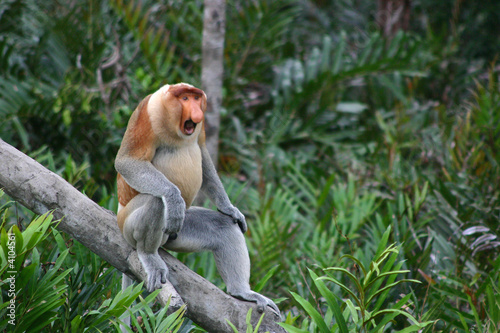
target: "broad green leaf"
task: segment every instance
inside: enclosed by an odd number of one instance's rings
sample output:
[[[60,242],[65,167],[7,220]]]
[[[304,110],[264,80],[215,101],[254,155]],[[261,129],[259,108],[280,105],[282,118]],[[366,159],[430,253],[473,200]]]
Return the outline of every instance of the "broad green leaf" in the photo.
[[[348,333],[348,328],[339,305],[338,304],[336,296],[329,290],[327,289],[325,285],[312,270],[308,270],[316,286],[322,295],[326,300],[329,307],[332,311],[334,315],[336,322],[341,333]]]
[[[309,333],[309,331],[305,329],[301,329],[296,327],[289,324],[283,323],[279,323],[277,324],[284,328],[287,332],[294,333]],[[236,333],[238,332],[236,328],[234,326],[233,328],[234,332]]]
[[[291,292],[291,293],[294,298],[304,309],[316,324],[322,333],[329,333],[330,331],[323,319],[317,310],[306,300],[299,295],[293,292]]]

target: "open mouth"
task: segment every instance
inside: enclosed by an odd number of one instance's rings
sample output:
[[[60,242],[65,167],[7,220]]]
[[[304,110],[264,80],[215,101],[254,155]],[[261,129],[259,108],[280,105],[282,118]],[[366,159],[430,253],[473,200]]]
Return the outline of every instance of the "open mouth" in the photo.
[[[186,120],[184,124],[184,134],[189,135],[193,134],[195,130],[196,126],[196,122],[195,124],[192,120]]]

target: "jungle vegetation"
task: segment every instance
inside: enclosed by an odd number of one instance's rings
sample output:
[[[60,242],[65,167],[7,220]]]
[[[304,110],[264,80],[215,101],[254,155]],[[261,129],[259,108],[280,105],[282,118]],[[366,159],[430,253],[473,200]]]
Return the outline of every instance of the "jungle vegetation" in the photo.
[[[289,332],[500,332],[500,65],[500,5],[499,1],[407,0],[409,18],[392,31],[382,29],[380,1],[356,0],[230,0],[227,4],[223,92],[218,168],[231,199],[247,217],[249,231],[246,237],[252,263],[251,287],[279,302]],[[117,209],[114,159],[129,117],[141,99],[164,84],[183,81],[200,86],[203,1],[97,0],[56,1],[6,0],[0,3],[0,138],[18,148],[64,178],[104,208]],[[124,308],[135,300],[133,328],[138,332],[203,332],[179,312],[168,316],[140,287],[120,292],[121,274],[77,242],[53,228],[50,215],[38,217],[4,195],[0,199],[1,224],[1,285],[0,329],[8,332],[8,284],[6,280],[8,232],[16,234],[19,284],[16,332],[115,332]],[[177,256],[196,272],[223,288],[210,253]]]

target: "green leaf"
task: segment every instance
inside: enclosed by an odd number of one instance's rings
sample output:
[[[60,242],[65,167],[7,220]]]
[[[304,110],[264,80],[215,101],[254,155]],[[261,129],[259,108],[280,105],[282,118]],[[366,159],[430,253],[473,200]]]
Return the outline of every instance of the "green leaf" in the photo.
[[[391,289],[397,285],[407,282],[422,283],[420,281],[412,279],[402,279],[390,284],[379,290],[372,295],[371,295],[367,301],[367,304],[370,304],[375,297],[376,297],[385,291]]]
[[[435,323],[435,321],[427,321],[414,325],[410,326],[399,331],[398,333],[402,333],[417,332],[421,332],[423,328],[424,328]]]
[[[343,268],[335,267],[331,267],[324,270],[331,271],[336,271],[344,273],[347,277],[351,279],[351,280],[355,285],[359,293],[361,293],[363,292],[363,288],[360,283],[357,277],[353,274],[347,270]]]
[[[463,315],[458,311],[456,311],[457,315],[459,316],[460,322],[461,322],[464,329],[466,333],[470,333],[469,326],[466,322],[466,321]]]
[[[341,31],[339,42],[337,46],[336,45],[336,50],[333,62],[332,71],[333,74],[337,74],[340,72],[342,61],[342,57],[344,56],[344,52],[346,45],[347,35],[345,31]]]
[[[372,333],[378,332],[388,323],[394,319],[398,314],[398,313],[391,312],[391,313],[385,315],[382,320],[378,323],[376,327],[369,332]],[[411,294],[408,294],[395,304],[392,308],[395,309],[399,309],[407,303],[411,296]],[[380,312],[375,312],[374,317],[374,318],[378,316]]]
[[[323,319],[317,310],[306,300],[299,295],[293,292],[291,292],[291,293],[294,298],[302,307],[314,321],[322,333],[330,333],[330,331]]]
[[[280,266],[281,265],[276,265],[272,267],[266,274],[257,284],[253,289],[255,292],[259,293],[264,287],[268,281],[275,273]]]
[[[238,330],[234,324],[232,323],[226,318],[226,321],[230,326],[233,330],[234,333],[238,333]]]
[[[361,300],[346,286],[337,280],[331,277],[325,277],[319,277],[320,280],[327,280],[332,282],[338,285],[352,297],[361,308],[364,308],[364,304],[362,304]]]
[[[479,317],[476,307],[473,301],[472,300],[471,296],[467,293],[467,299],[472,310],[476,323],[477,328],[479,332],[480,333],[482,333],[482,326],[483,326],[482,322]]]
[[[286,323],[281,323],[281,322],[277,324],[284,328],[287,332],[294,333],[309,333],[309,330],[303,329],[301,329]],[[236,333],[238,332],[236,328],[234,326],[234,332]]]
[[[360,308],[355,306],[350,299],[345,300],[345,301],[347,309],[350,311],[352,319],[356,325],[362,326],[361,325],[363,324],[359,322],[359,317],[358,313],[360,310]]]
[[[369,288],[370,287],[378,281],[382,279],[382,280],[387,276],[403,274],[409,273],[411,271],[407,270],[398,270],[394,271],[391,271],[383,273],[382,273],[371,280],[365,288]],[[415,281],[417,281],[416,279]],[[420,282],[419,280],[418,282]]]
[[[334,315],[337,324],[341,333],[348,333],[348,328],[339,305],[338,304],[336,296],[329,290],[327,289],[325,285],[312,270],[309,269],[309,272],[316,286],[322,295],[326,300],[329,307],[332,311]]]
[[[381,255],[384,251],[387,245],[388,240],[391,233],[391,226],[389,226],[384,233],[381,239],[375,255],[374,258],[377,258],[381,256]]]
[[[365,276],[367,275],[367,271],[366,269],[360,260],[351,255],[348,254],[341,256],[341,260],[343,258],[348,258],[355,262],[358,266],[363,272],[364,277]],[[328,268],[324,270],[328,270],[330,268]]]

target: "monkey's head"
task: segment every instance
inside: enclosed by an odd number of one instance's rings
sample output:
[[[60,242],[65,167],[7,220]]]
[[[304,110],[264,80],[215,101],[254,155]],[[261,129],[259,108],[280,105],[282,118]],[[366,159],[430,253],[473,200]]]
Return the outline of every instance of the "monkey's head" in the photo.
[[[203,128],[203,121],[205,118],[205,112],[207,108],[207,97],[204,91],[186,83],[179,83],[172,85],[166,85],[162,87],[155,93],[151,97],[148,108],[151,117],[155,119],[152,123],[155,128],[159,123],[162,128],[157,128],[156,133],[163,134],[171,140],[177,141],[180,140],[184,141],[192,137],[198,137]]]
[[[164,86],[160,89],[162,93],[162,102],[169,121],[169,126],[175,126],[176,133],[181,137],[188,137],[194,134],[198,134],[201,130],[207,105],[207,99],[205,94],[202,90],[188,84],[182,83]]]

